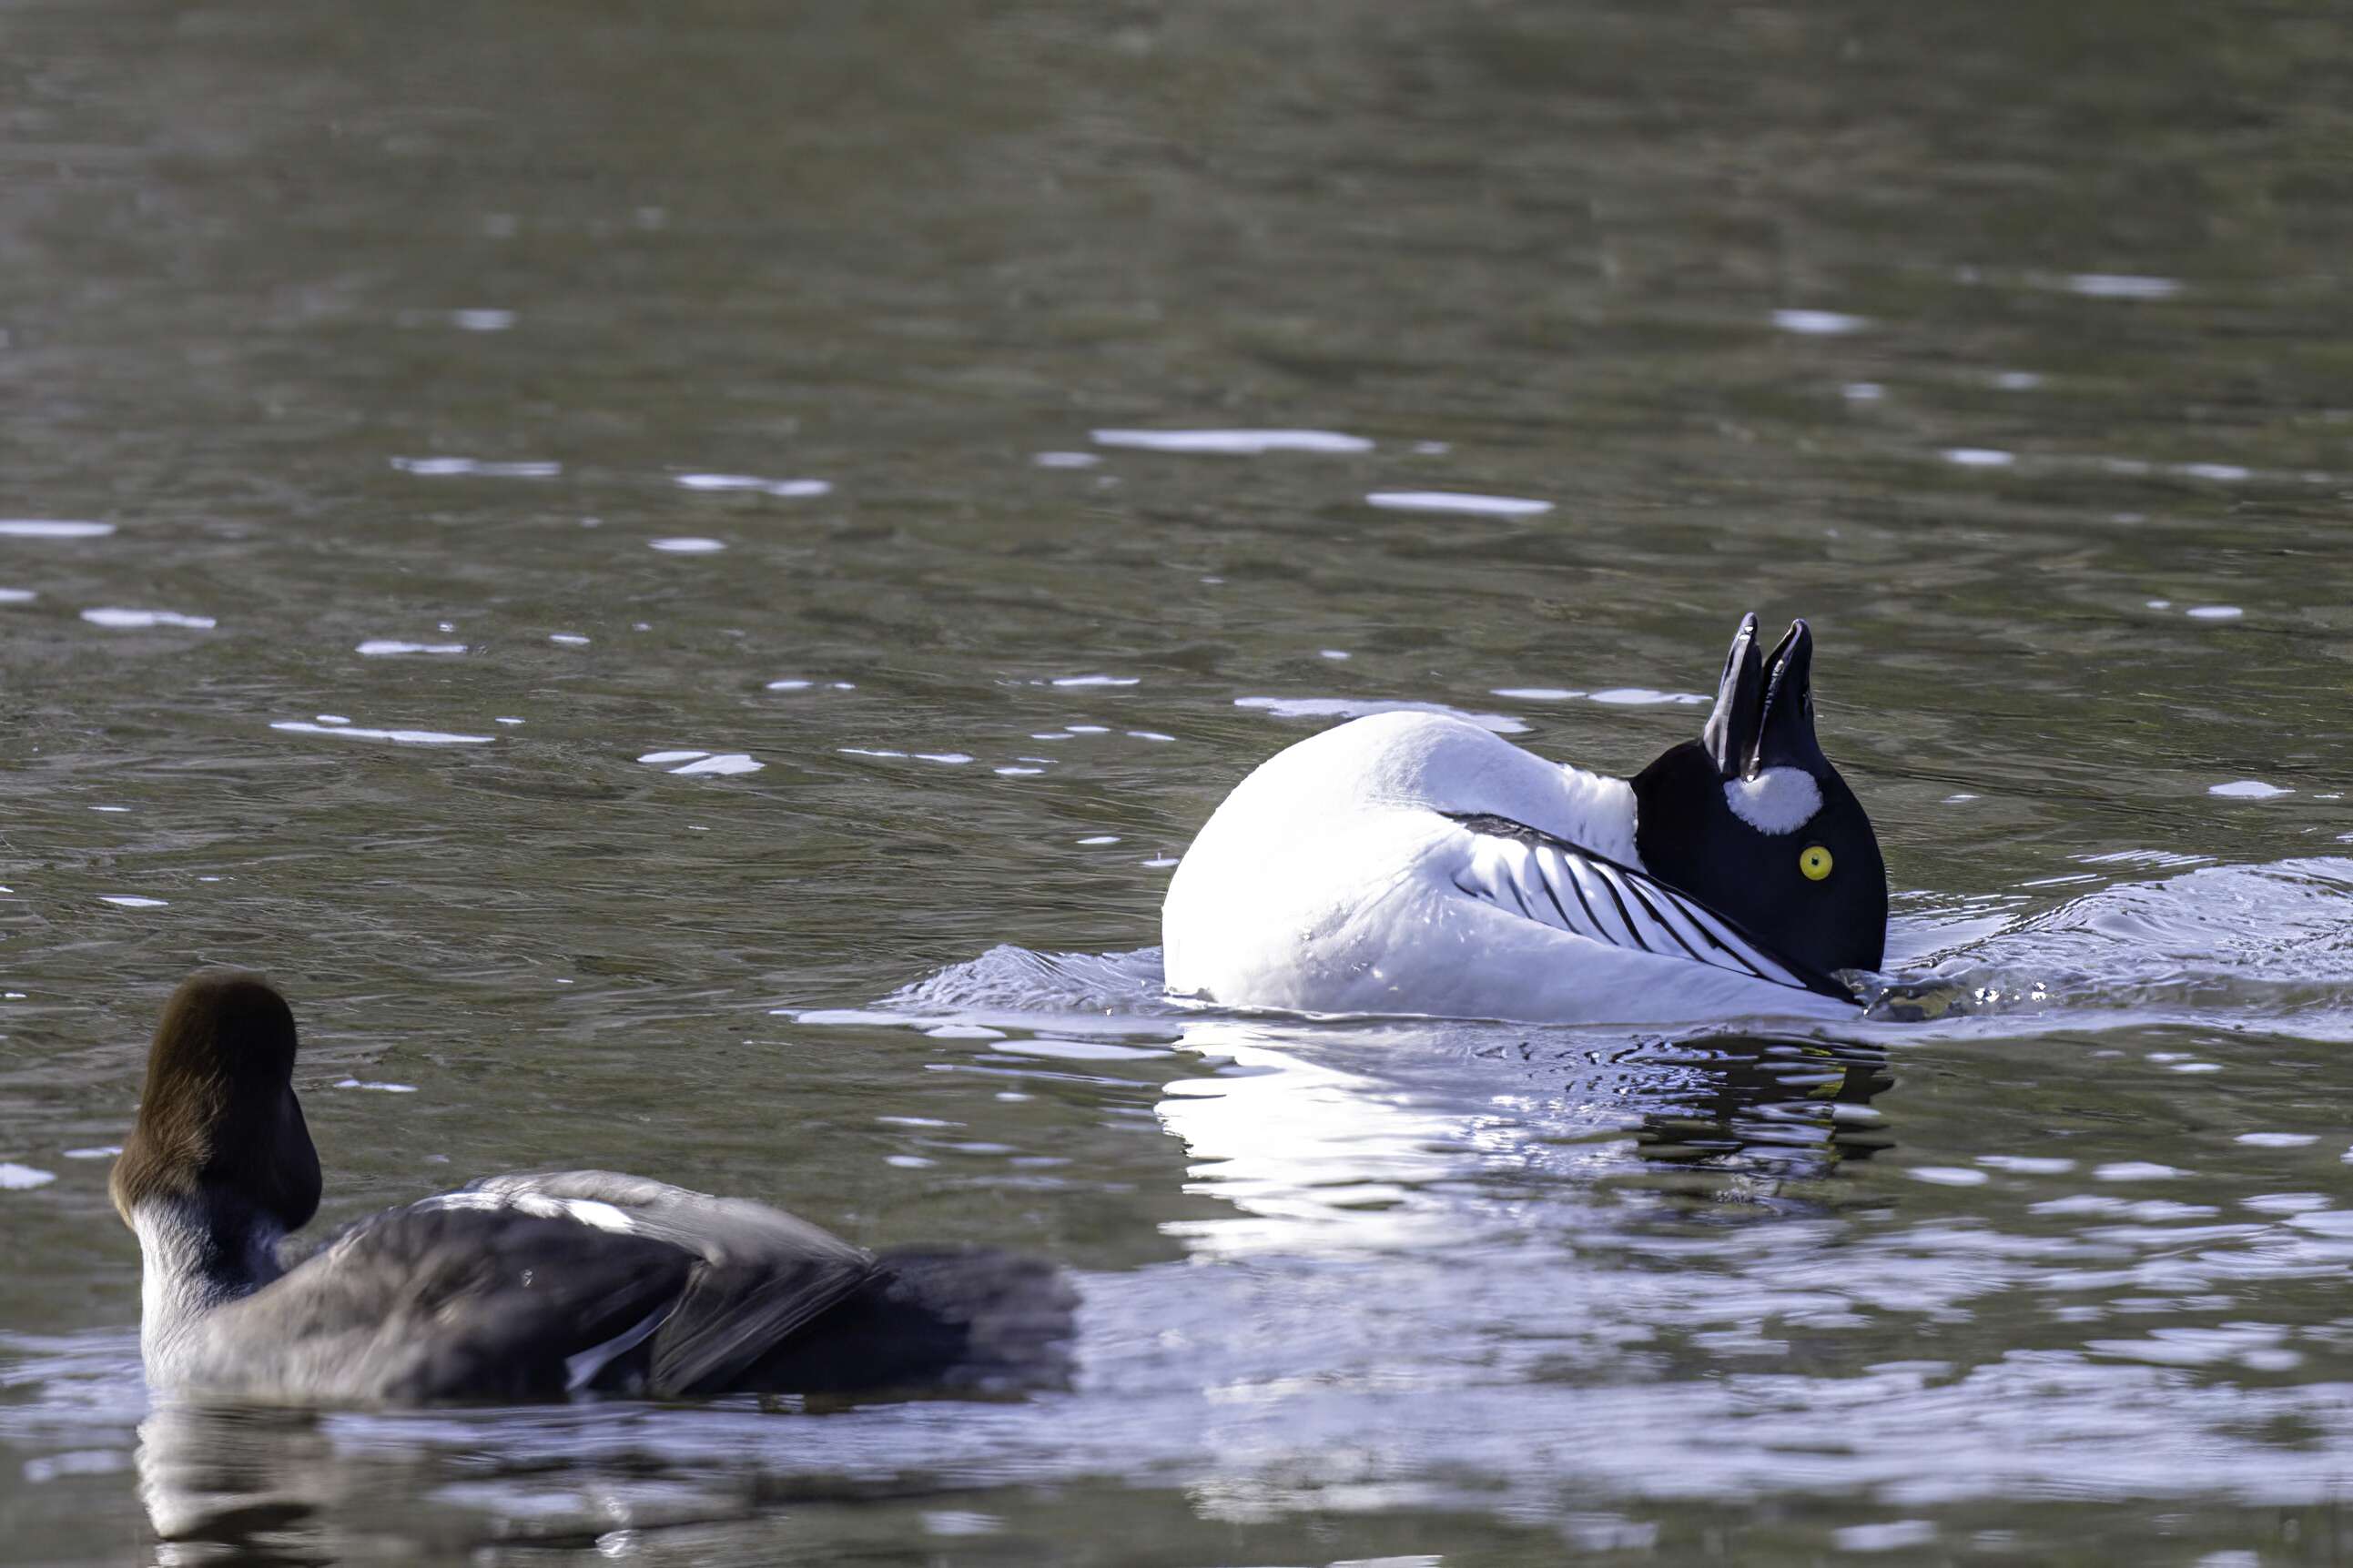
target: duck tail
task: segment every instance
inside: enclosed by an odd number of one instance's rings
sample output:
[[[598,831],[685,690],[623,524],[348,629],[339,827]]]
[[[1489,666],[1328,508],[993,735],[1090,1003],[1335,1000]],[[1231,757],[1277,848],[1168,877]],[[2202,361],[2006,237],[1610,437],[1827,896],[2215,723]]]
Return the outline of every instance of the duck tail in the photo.
[[[871,1397],[952,1394],[1001,1395],[1069,1385],[1077,1294],[1059,1269],[1041,1259],[986,1247],[909,1247],[874,1254],[867,1277],[853,1291],[769,1354],[752,1382],[756,1386],[810,1394]]]
[[[905,1314],[911,1332],[910,1345],[934,1349],[936,1385],[975,1393],[1068,1386],[1078,1293],[1061,1270],[1044,1259],[985,1247],[922,1247],[884,1249],[876,1256],[888,1283],[881,1283],[880,1299],[887,1312]]]

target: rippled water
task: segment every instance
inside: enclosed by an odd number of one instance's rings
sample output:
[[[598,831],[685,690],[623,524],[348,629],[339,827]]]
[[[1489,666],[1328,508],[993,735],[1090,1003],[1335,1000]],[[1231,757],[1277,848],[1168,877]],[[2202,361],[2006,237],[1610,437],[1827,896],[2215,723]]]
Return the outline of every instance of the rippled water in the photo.
[[[2347,522],[2353,485],[2346,30],[2327,13],[2158,4],[2000,8],[1283,5],[406,9],[16,0],[0,15],[0,603],[10,741],[0,896],[0,1554],[40,1563],[222,1556],[1176,1563],[1602,1560],[2334,1562],[2353,1548],[2353,833]],[[296,997],[330,1223],[494,1169],[596,1163],[780,1201],[863,1242],[978,1237],[1065,1258],[1086,1293],[1076,1386],[1021,1402],[334,1415],[150,1412],[136,1371],[136,1253],[103,1194],[156,1005],[188,966],[265,966]],[[1450,707],[1546,753],[1623,771],[1695,731],[1727,627],[1748,607],[1815,621],[1825,742],[1877,819],[1897,892],[1889,994],[1851,1029],[1659,1035],[1419,1023],[1303,1025],[1175,1010],[1156,994],[1157,902],[1190,834],[1251,763],[1337,717],[1400,702]]]

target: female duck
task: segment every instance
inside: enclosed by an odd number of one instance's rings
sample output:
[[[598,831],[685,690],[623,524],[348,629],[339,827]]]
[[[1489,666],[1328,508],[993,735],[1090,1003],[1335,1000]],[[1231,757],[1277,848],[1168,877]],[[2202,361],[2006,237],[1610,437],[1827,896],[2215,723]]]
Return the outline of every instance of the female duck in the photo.
[[[1217,809],[1178,866],[1164,906],[1165,965],[1169,988],[1227,1005],[1331,1013],[1388,1013],[1546,1021],[1644,1023],[1767,1014],[1852,1015],[1854,994],[1837,974],[1876,968],[1883,957],[1888,904],[1884,868],[1869,818],[1815,740],[1810,632],[1802,619],[1764,657],[1752,614],[1740,623],[1703,738],[1671,748],[1630,782],[1543,760],[1470,723],[1442,716],[1399,711],[1359,719],[1292,746],[1255,770]]]
[[[598,1170],[496,1176],[360,1221],[290,1268],[281,1267],[278,1243],[313,1216],[321,1194],[321,1169],[290,1079],[297,1048],[293,1016],[280,994],[254,975],[208,972],[184,982],[166,1007],[152,1047],[137,1123],[112,1171],[111,1197],[142,1249],[142,1350],[151,1382],[163,1390],[308,1405],[544,1400],[612,1392],[670,1398],[743,1391],[837,1391],[987,1386],[1051,1378],[1059,1370],[1073,1299],[1055,1270],[1036,1261],[980,1250],[867,1252],[776,1209]]]

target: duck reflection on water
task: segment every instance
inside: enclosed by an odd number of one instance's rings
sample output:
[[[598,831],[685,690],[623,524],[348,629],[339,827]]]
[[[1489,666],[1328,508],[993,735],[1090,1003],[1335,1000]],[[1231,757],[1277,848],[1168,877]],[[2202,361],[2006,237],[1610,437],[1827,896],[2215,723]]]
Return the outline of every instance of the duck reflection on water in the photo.
[[[614,1412],[575,1407],[482,1407],[420,1413],[332,1412],[164,1399],[140,1423],[135,1459],[140,1497],[157,1538],[154,1560],[164,1564],[322,1564],[382,1558],[462,1560],[493,1542],[538,1549],[610,1547],[634,1531],[748,1516],[757,1509],[753,1480],[738,1468],[715,1462],[714,1447],[744,1437],[723,1411],[679,1409],[681,1416],[713,1415],[723,1427],[701,1452],[679,1442],[682,1420],[653,1436]]]
[[[1588,1044],[1487,1026],[1415,1022],[1342,1027],[1219,1019],[1187,1024],[1182,1044],[1203,1058],[1204,1072],[1169,1081],[1157,1110],[1164,1126],[1186,1144],[1187,1193],[1229,1205],[1233,1215],[1171,1222],[1164,1228],[1201,1252],[1388,1251],[1477,1234],[1575,1229],[1597,1222],[1603,1200],[1643,1192],[1701,1201],[1709,1211],[1820,1211],[1836,1198],[1820,1185],[1845,1162],[1870,1157],[1893,1142],[1871,1100],[1895,1081],[1882,1051],[1863,1046],[1800,1037],[1725,1035]],[[1430,1036],[1417,1051],[1397,1049],[1399,1032]]]

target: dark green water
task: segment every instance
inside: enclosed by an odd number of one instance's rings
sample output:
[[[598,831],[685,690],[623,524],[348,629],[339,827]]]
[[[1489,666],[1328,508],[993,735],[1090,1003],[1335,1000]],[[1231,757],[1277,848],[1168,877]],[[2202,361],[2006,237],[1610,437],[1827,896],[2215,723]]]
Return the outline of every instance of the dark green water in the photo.
[[[0,531],[0,1557],[40,1563],[279,1559],[1192,1564],[1560,1561],[2334,1563],[2353,1552],[2353,1179],[2344,1101],[2353,1088],[2353,670],[2352,33],[2328,7],[1405,5],[220,6],[0,0],[0,519],[111,528]],[[1077,1386],[1018,1404],[150,1419],[136,1363],[137,1254],[103,1193],[156,1005],[188,967],[262,966],[295,996],[332,1222],[496,1169],[597,1163],[779,1201],[862,1242],[984,1238],[1065,1258],[1087,1293]],[[1245,699],[1433,701],[1511,721],[1538,752],[1623,771],[1696,730],[1700,692],[1745,608],[1815,621],[1825,742],[1875,816],[1898,895],[1892,968],[1939,974],[1962,1016],[1806,1039],[1268,1023],[1171,1013],[1155,995],[1158,905],[1173,856],[1247,768],[1321,722]],[[1117,431],[1323,431],[1302,450],[1155,451]],[[1431,511],[1366,500],[1427,490],[1546,502],[1549,510]]]

